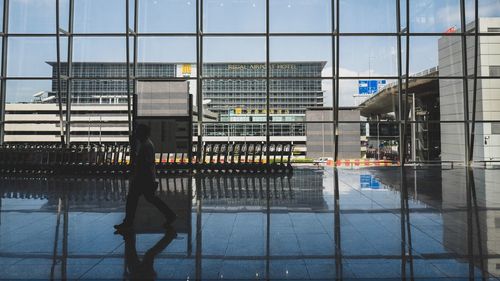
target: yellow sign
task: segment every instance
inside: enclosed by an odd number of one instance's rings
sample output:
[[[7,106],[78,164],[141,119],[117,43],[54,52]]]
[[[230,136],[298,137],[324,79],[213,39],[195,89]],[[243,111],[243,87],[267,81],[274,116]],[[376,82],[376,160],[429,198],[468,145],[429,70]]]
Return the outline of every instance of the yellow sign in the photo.
[[[235,108],[235,114],[242,114],[242,108]]]
[[[182,67],[182,75],[185,76],[190,76],[191,74],[192,69],[191,64],[183,64]]]

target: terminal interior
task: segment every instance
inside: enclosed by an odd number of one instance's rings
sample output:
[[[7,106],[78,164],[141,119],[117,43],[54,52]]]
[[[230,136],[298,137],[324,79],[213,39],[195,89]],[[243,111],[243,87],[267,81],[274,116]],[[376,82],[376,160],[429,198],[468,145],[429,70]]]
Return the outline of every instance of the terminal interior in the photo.
[[[393,167],[358,170],[301,167],[288,174],[221,174],[164,176],[160,178],[160,195],[179,216],[174,224],[175,238],[161,227],[161,215],[143,200],[139,205],[138,225],[130,236],[114,235],[112,226],[123,219],[127,180],[118,178],[69,177],[1,177],[0,276],[4,279],[123,279],[128,271],[127,252],[133,250],[142,261],[148,260],[157,280],[211,280],[216,279],[289,280],[379,280],[493,280],[498,274],[499,255],[496,214],[500,203],[497,188],[500,182],[497,171],[481,169],[404,169]]]
[[[0,280],[459,280],[500,280],[500,0],[29,0],[0,0]],[[157,173],[152,192],[140,197],[134,223],[115,230],[126,216],[127,195],[138,186],[140,155],[150,147],[148,173]],[[155,193],[178,217],[164,215],[149,202]],[[139,128],[151,128],[150,145],[139,138]]]

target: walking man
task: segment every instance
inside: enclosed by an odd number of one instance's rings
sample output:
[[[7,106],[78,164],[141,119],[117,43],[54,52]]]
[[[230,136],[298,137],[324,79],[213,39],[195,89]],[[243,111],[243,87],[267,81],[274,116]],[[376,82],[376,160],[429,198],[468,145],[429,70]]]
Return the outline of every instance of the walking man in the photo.
[[[122,223],[114,226],[117,231],[123,231],[132,229],[139,198],[143,194],[146,200],[160,210],[165,217],[166,221],[164,225],[167,226],[173,222],[178,217],[160,198],[155,195],[158,183],[156,181],[155,156],[155,152],[154,145],[150,138],[150,128],[144,124],[138,124],[136,131],[137,142],[135,151],[136,153],[132,163],[133,167],[129,190],[126,202],[126,216]]]

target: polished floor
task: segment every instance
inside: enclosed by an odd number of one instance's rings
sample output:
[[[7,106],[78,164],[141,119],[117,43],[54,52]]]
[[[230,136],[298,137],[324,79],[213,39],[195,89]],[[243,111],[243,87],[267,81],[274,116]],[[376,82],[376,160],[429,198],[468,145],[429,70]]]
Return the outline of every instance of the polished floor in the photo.
[[[500,170],[483,169],[399,168],[347,169],[338,171],[327,167],[296,167],[292,174],[229,173],[165,176],[161,178],[159,194],[178,213],[178,219],[169,229],[161,228],[162,218],[146,201],[140,203],[134,232],[124,235],[114,234],[113,225],[120,222],[124,215],[124,203],[128,182],[123,178],[18,177],[0,176],[0,279],[70,279],[211,280],[216,279],[285,280],[495,280],[500,274]]]

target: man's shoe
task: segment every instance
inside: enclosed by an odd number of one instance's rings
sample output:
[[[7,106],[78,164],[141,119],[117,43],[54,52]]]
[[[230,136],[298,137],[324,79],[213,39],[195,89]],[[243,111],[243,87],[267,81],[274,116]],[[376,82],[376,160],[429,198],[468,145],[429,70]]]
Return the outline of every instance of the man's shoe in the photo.
[[[133,226],[132,224],[123,222],[123,223],[116,225],[114,225],[114,228],[118,231],[125,231],[132,230]]]

